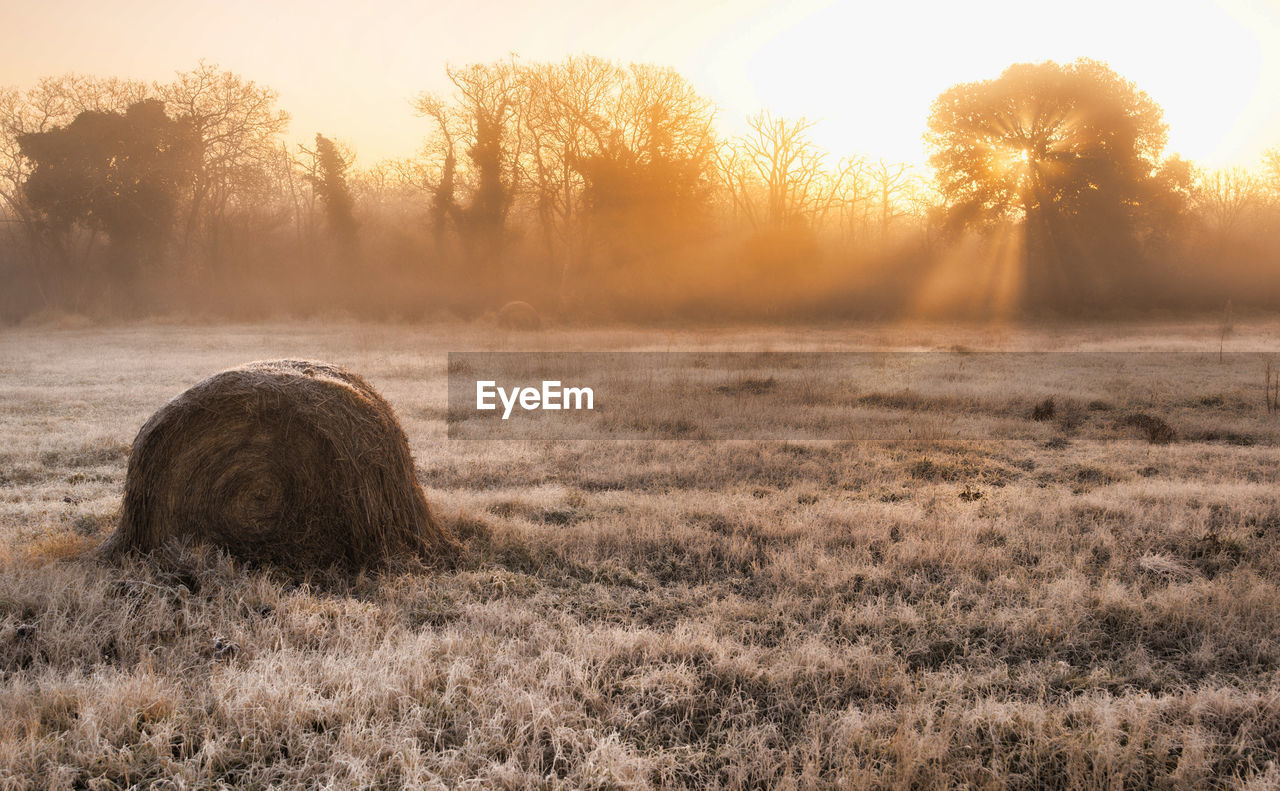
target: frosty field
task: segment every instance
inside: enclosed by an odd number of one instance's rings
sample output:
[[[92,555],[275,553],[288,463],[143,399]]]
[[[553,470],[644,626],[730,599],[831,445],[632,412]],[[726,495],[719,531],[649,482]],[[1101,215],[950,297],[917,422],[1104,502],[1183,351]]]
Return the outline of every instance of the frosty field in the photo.
[[[447,352],[491,350],[680,351],[1219,351],[1218,328],[1208,322],[1023,330],[939,326],[707,330],[610,329],[503,332],[486,325],[293,324],[6,329],[0,341],[0,788],[269,788],[943,788],[1277,787],[1280,773],[1280,417],[1265,410],[1263,369],[1218,377],[1204,367],[1141,399],[1141,409],[1172,427],[1170,443],[1114,430],[1135,408],[1106,383],[1019,370],[953,398],[942,391],[883,389],[821,376],[806,381],[810,398],[887,418],[947,414],[1014,427],[1013,437],[938,441],[460,441],[445,438]],[[325,359],[360,371],[397,409],[433,509],[465,545],[453,568],[403,567],[350,579],[331,573],[301,581],[191,545],[119,566],[97,563],[91,549],[114,528],[130,441],[143,421],[168,399],[218,369],[277,356]],[[1238,322],[1227,351],[1280,352],[1280,323]],[[1033,422],[1031,410],[1052,396],[1054,416]]]

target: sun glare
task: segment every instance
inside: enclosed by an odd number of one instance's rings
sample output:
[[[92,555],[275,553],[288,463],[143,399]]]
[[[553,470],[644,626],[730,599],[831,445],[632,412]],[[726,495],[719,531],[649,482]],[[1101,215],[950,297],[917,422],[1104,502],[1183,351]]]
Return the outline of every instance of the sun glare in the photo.
[[[785,16],[775,10],[772,36],[745,53],[739,49],[704,57],[734,61],[717,64],[717,75],[737,74],[750,88],[722,95],[728,123],[761,105],[783,114],[819,120],[814,136],[835,154],[868,153],[922,164],[926,158],[919,132],[934,97],[953,83],[992,78],[1013,62],[1070,61],[1082,56],[1103,60],[1140,86],[1164,107],[1171,130],[1170,149],[1216,166],[1226,162],[1251,164],[1280,127],[1280,100],[1269,86],[1280,81],[1280,59],[1264,54],[1280,45],[1280,10],[1265,10],[1262,3],[1235,0],[1186,4],[1179,15],[1155,15],[1160,5],[1143,0],[1122,4],[1098,0],[1083,0],[1069,19],[1056,15],[1052,24],[1014,0],[984,0],[982,17],[993,22],[981,27],[970,24],[975,12],[972,4],[931,4],[927,22],[913,17],[908,3],[873,6],[851,0],[831,0],[814,9],[811,2]],[[1202,57],[1170,57],[1169,40],[1196,40]],[[911,30],[912,47],[921,57],[902,59],[904,30]],[[849,31],[883,31],[887,34],[861,36],[857,47],[849,47]],[[894,63],[893,80],[874,78],[887,63]],[[833,91],[831,79],[836,77],[849,91]],[[700,85],[702,72],[696,67],[688,73]],[[1099,26],[1090,20],[1106,18],[1109,24]],[[742,102],[753,97],[756,107]]]
[[[488,62],[515,52],[524,61],[552,61],[583,51],[624,62],[649,62],[672,66],[718,103],[720,124],[729,132],[742,131],[746,117],[762,109],[819,121],[813,136],[836,156],[859,154],[923,165],[926,154],[919,138],[933,98],[954,83],[994,77],[1010,63],[1090,57],[1106,61],[1151,94],[1165,108],[1173,150],[1207,164],[1252,164],[1280,128],[1280,57],[1280,13],[1269,0],[1212,0],[1182,4],[1177,14],[1160,13],[1165,3],[1082,0],[1071,15],[1029,12],[1017,0],[984,0],[980,3],[869,4],[852,0],[798,0],[788,3],[742,0],[700,5],[658,0],[659,14],[623,6],[597,10],[584,0],[558,0],[525,10],[512,3],[497,14],[491,4],[465,4],[441,19],[406,0],[389,0],[355,12],[346,25],[328,25],[326,19],[345,17],[330,0],[282,3],[293,8],[247,26],[253,5],[235,2],[181,12],[156,0],[135,0],[130,14],[69,0],[54,0],[53,5],[15,4],[0,27],[0,85],[28,84],[42,76],[72,71],[163,80],[199,56],[273,86],[294,118],[293,133],[303,143],[321,129],[355,145],[363,161],[410,155],[419,146],[425,125],[404,117],[407,101],[420,92],[449,89],[439,63]],[[147,18],[183,18],[184,36],[161,36],[133,20]],[[1195,42],[1193,58],[1171,42]]]

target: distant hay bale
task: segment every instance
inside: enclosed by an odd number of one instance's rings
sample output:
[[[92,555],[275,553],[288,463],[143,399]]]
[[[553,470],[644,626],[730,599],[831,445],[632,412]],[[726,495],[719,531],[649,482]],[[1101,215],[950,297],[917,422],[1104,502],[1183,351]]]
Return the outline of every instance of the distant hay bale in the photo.
[[[514,301],[506,303],[499,311],[497,317],[499,326],[506,329],[529,330],[536,330],[541,329],[542,324],[539,314],[533,306],[523,301]]]
[[[416,478],[407,439],[388,403],[363,378],[330,364],[290,360],[253,363],[211,376],[167,403],[142,426],[129,455],[122,512],[118,529],[103,547],[108,557],[132,550],[150,552],[174,538],[187,537],[222,546],[235,556],[252,561],[269,561],[296,568],[374,566],[396,555],[411,554],[430,559],[448,555],[456,543],[435,520]]]

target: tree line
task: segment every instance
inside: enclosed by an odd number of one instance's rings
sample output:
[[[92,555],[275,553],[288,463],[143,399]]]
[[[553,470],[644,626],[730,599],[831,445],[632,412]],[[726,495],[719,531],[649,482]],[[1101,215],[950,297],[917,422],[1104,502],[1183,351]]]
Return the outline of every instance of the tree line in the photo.
[[[1258,169],[1206,171],[1166,152],[1168,131],[1157,103],[1100,62],[1017,64],[995,79],[954,86],[936,99],[927,123],[928,171],[865,156],[834,157],[812,141],[812,122],[760,112],[735,136],[718,131],[715,105],[672,69],[579,56],[550,64],[515,59],[447,68],[451,92],[416,96],[411,109],[430,126],[418,153],[357,167],[354,149],[319,132],[306,144],[287,143],[289,118],[271,89],[205,62],[163,84],[67,75],[0,92],[0,306],[8,320],[50,310],[123,317],[173,311],[252,316],[344,311],[375,317],[413,317],[443,312],[474,317],[515,298],[569,318],[880,316],[924,312],[973,315],[1101,312],[1140,309],[1274,304],[1280,292],[1276,222],[1280,215],[1280,154],[1272,151]]]

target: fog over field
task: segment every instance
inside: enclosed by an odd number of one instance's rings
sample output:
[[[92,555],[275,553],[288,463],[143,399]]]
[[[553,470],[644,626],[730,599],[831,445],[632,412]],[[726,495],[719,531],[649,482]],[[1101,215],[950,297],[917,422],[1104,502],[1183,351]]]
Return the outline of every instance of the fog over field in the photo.
[[[672,64],[576,54],[546,60],[512,57],[449,63],[422,76],[422,86],[386,124],[421,129],[416,148],[375,160],[326,129],[297,131],[278,89],[254,76],[206,60],[151,81],[120,74],[52,74],[0,90],[0,322],[47,321],[74,315],[100,321],[162,316],[245,321],[346,314],[374,320],[476,318],[522,301],[534,314],[575,324],[628,320],[670,325],[754,321],[1120,318],[1272,308],[1279,297],[1280,142],[1224,166],[1171,147],[1178,131],[1160,101],[1130,76],[1086,52],[1067,60],[1013,61],[962,80],[941,78],[935,93],[906,121],[922,155],[901,161],[855,137],[836,147],[819,143],[820,120],[763,108],[734,117]],[[1234,120],[1183,115],[1182,128]],[[829,113],[852,114],[852,98],[828,104]]]

